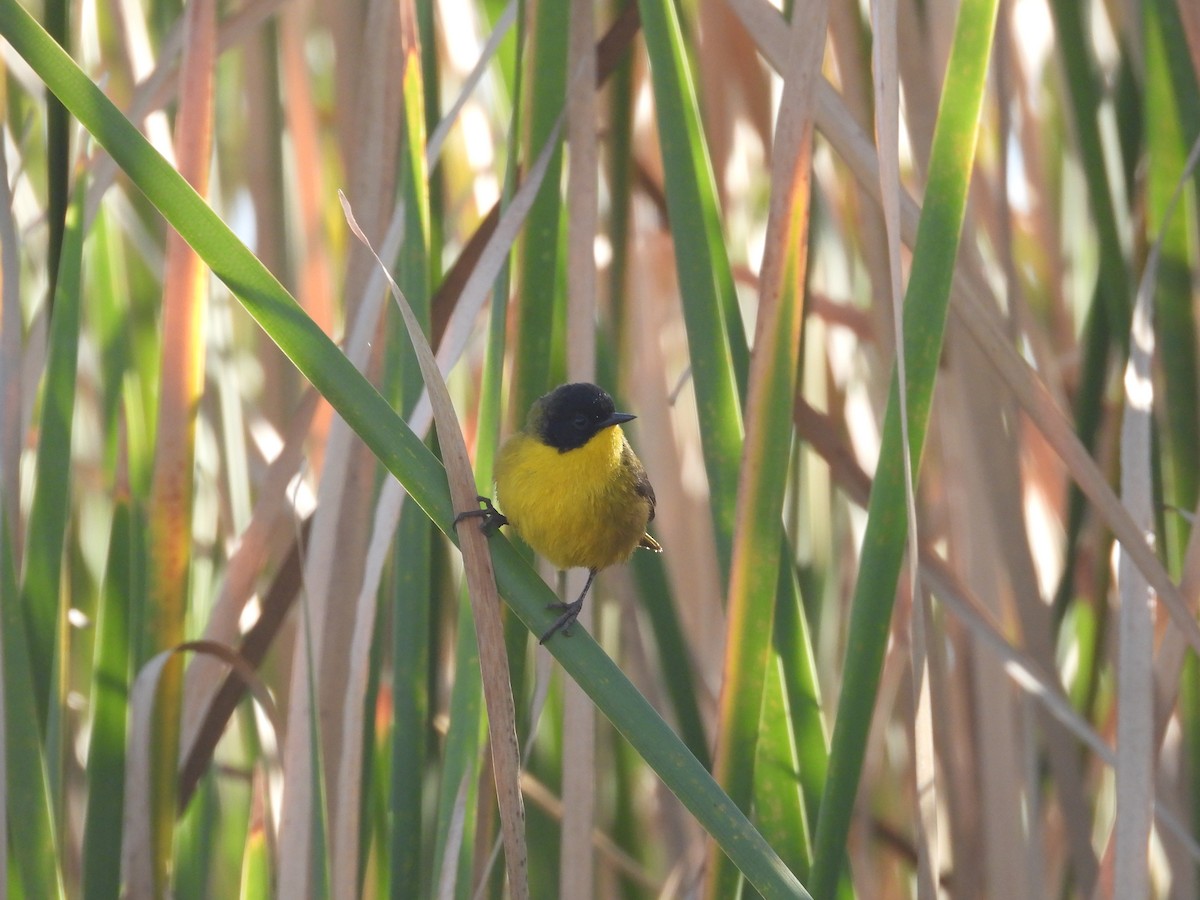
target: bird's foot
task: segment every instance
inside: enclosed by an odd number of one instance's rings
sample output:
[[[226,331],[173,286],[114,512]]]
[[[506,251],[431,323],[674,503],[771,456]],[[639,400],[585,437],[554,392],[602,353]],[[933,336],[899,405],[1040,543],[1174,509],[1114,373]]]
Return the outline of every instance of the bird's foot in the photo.
[[[558,602],[547,605],[546,609],[561,610],[561,614],[549,628],[540,637],[539,644],[543,644],[556,633],[560,631],[566,636],[570,637],[571,629],[577,619],[582,608],[584,598],[582,596],[575,601],[570,603]]]
[[[476,499],[485,508],[464,511],[457,514],[452,524],[456,526],[462,521],[468,518],[478,518],[482,520],[479,527],[484,534],[490,535],[507,523],[507,518],[494,507],[491,499],[480,494]]]

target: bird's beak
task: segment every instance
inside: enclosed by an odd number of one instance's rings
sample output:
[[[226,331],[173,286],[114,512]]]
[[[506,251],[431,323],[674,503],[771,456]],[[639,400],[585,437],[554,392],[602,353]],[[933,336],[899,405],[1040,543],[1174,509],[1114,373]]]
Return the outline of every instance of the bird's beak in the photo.
[[[625,413],[614,413],[599,423],[599,429],[603,429],[630,421],[636,418],[636,415]]]

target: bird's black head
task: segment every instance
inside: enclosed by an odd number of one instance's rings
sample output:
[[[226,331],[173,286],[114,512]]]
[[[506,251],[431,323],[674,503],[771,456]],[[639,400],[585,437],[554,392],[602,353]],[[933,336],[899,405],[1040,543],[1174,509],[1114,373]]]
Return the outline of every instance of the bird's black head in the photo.
[[[564,452],[581,447],[602,430],[635,418],[632,414],[616,412],[613,400],[605,391],[591,383],[574,383],[560,386],[536,401],[530,411],[525,431],[535,436],[543,443]]]

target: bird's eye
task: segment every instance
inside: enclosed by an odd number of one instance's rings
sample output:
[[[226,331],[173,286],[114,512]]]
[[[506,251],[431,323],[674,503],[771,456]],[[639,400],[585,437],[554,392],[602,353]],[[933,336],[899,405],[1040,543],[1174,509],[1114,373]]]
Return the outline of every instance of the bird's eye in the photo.
[[[587,416],[581,413],[575,416],[572,423],[575,429],[581,431],[585,430],[589,424]]]

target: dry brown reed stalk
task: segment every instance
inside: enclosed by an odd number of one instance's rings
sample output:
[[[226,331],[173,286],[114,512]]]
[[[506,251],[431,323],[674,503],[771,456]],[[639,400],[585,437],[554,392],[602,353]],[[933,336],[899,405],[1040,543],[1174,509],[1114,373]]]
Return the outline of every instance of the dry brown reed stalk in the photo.
[[[175,230],[168,232],[162,301],[162,366],[149,512],[150,542],[149,618],[154,650],[166,652],[183,642],[192,546],[192,511],[196,419],[205,381],[205,322],[209,274],[197,255]],[[208,192],[214,125],[213,83],[216,60],[216,3],[202,0],[189,6],[184,21],[185,48],[181,67],[180,98],[174,140],[179,171],[202,196]],[[176,803],[175,779],[180,732],[183,666],[180,658],[168,657],[157,685],[156,722],[159,736],[148,770],[127,770],[128,783],[146,787],[153,812],[150,849],[153,884],[161,892],[168,884]]]
[[[343,505],[349,488],[362,490],[361,479],[349,480],[353,436],[343,421],[336,419],[326,450],[326,472],[320,483],[309,551],[304,560],[300,612],[293,657],[289,702],[288,729],[285,740],[284,765],[287,776],[281,845],[280,889],[304,889],[311,876],[310,858],[313,823],[321,797],[313,792],[323,776],[313,756],[313,735],[317,734],[321,747],[344,736],[334,714],[342,704],[322,707],[327,711],[319,718],[311,703],[323,672],[321,660],[326,650],[324,624],[328,615],[350,620],[339,605],[329,606],[329,597],[335,590],[337,596],[358,596],[345,585],[335,582],[332,561],[345,514],[365,519],[365,513]],[[347,356],[361,371],[369,365],[371,338],[376,332],[384,296],[368,282],[360,299],[347,342]],[[350,623],[342,622],[338,637],[348,642]],[[338,771],[332,760],[322,759],[327,772]],[[365,542],[359,554],[365,555]],[[346,655],[348,647],[338,649]]]
[[[322,174],[318,113],[310,85],[303,52],[304,33],[310,13],[309,3],[296,2],[289,5],[280,18],[278,33],[280,66],[285,96],[284,113],[293,156],[290,185],[294,190],[297,214],[295,295],[301,306],[327,334],[335,334],[334,279],[328,238],[325,234],[322,213],[325,184]],[[318,482],[323,469],[324,451],[333,414],[327,403],[321,402],[315,414],[309,438],[308,464]]]
[[[458,531],[478,639],[492,761],[510,893],[516,900],[527,900],[529,893],[524,825],[525,813],[519,785],[520,755],[516,734],[515,711],[498,593],[486,536],[470,518],[459,520]],[[478,509],[475,481],[455,409],[433,353],[409,305],[389,274],[388,281],[414,346],[431,403],[454,508],[463,511]],[[383,272],[386,268],[355,221],[348,201],[342,196],[343,208],[352,232],[369,251]]]
[[[598,207],[597,72],[595,10],[593,0],[572,0],[568,38],[567,69],[571,73],[566,96],[568,162],[567,183],[567,320],[566,325],[567,377],[570,382],[596,382],[596,273],[595,244],[599,215]],[[567,900],[586,900],[595,894],[594,855],[589,851],[597,807],[596,712],[591,701],[573,680],[566,679],[563,688],[563,811],[560,851],[559,896]],[[592,634],[596,620],[596,602],[585,603],[578,624]],[[578,596],[583,587],[583,570],[568,573],[565,582],[567,596]]]

